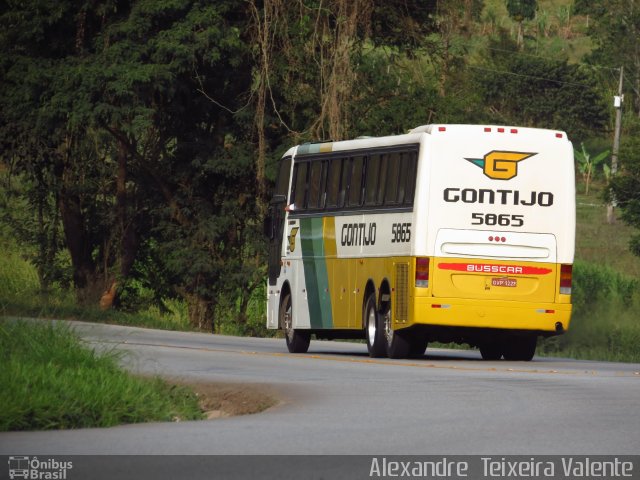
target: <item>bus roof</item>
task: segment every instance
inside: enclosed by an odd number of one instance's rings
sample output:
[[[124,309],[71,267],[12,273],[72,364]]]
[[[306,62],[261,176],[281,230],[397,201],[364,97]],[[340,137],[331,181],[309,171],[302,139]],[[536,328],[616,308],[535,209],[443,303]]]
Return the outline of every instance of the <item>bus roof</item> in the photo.
[[[430,124],[417,127],[404,134],[375,137],[360,137],[349,140],[304,143],[289,149],[284,155],[285,156],[335,152],[336,151],[355,150],[363,148],[372,148],[406,144],[419,143],[425,134],[430,135],[438,133],[471,134],[490,133],[514,135],[522,134],[529,135],[541,134],[546,135],[553,134],[556,138],[568,140],[565,131],[526,127],[493,125],[449,124]]]

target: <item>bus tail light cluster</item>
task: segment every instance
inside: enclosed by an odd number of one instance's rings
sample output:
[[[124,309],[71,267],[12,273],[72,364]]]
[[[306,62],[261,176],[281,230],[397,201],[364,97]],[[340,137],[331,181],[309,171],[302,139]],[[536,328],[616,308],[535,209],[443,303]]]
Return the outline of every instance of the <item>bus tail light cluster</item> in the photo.
[[[560,284],[559,293],[566,295],[571,295],[572,291],[572,265],[568,264],[562,264],[560,272]]]
[[[429,267],[430,259],[427,257],[416,257],[415,282],[415,286],[425,288],[429,286]]]

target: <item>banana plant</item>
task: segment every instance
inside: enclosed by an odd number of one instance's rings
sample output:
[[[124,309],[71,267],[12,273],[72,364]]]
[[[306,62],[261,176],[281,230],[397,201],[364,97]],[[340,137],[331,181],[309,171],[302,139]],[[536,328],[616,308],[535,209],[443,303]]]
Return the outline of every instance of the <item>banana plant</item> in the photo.
[[[585,194],[588,195],[591,181],[596,168],[600,164],[608,157],[610,152],[609,150],[605,150],[592,157],[591,155],[586,149],[583,142],[581,142],[581,151],[577,150],[574,153],[576,159],[578,164],[578,168],[583,177],[585,184]]]

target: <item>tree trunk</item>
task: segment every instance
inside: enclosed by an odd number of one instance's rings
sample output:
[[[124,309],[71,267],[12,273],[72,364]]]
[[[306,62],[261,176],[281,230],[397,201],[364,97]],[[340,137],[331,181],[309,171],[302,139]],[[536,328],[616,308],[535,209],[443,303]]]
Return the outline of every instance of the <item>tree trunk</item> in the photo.
[[[119,269],[118,273],[119,281],[124,283],[129,275],[135,261],[139,245],[139,236],[136,228],[135,217],[130,211],[127,191],[126,187],[128,174],[127,162],[129,157],[129,146],[119,136],[118,141],[118,163],[116,183],[116,195],[117,225],[116,231],[120,238],[118,239],[119,243],[118,261]],[[118,293],[117,282],[114,280],[101,300],[101,308],[106,309],[110,308],[117,300]]]
[[[523,49],[524,43],[524,34],[523,21],[519,21],[518,23],[517,42],[517,47],[521,50]]]
[[[201,330],[209,330],[213,331],[213,323],[211,303],[197,294],[189,293],[184,295],[186,301],[190,323],[193,326]]]
[[[73,280],[78,303],[82,305],[97,305],[100,298],[106,287],[105,281],[96,272],[96,265],[93,258],[89,234],[86,229],[79,197],[68,190],[68,178],[63,179],[63,185],[58,200],[58,205],[62,221],[66,243],[71,257],[73,272]]]

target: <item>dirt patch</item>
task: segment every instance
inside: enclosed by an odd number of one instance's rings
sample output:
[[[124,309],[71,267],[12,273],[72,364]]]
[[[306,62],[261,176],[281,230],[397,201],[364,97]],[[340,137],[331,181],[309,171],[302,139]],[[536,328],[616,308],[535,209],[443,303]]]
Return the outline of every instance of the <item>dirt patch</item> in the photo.
[[[174,382],[191,388],[196,394],[199,400],[199,404],[207,419],[223,418],[232,416],[259,413],[279,403],[273,394],[266,387],[255,385],[193,382],[182,380]]]

